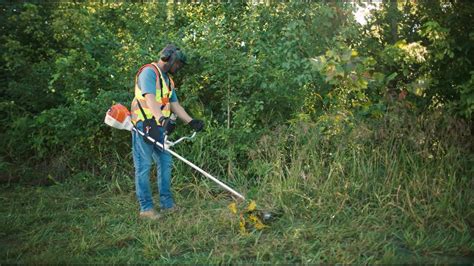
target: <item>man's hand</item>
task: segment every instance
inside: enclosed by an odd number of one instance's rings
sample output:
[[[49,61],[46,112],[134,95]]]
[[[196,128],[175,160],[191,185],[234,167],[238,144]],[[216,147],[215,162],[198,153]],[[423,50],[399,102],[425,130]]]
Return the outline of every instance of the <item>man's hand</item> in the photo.
[[[169,135],[175,130],[176,126],[176,121],[169,118],[165,118],[163,115],[159,120],[161,125],[164,129],[165,130],[165,134]]]
[[[190,126],[197,132],[202,131],[204,128],[204,121],[195,119],[191,120],[188,124]]]

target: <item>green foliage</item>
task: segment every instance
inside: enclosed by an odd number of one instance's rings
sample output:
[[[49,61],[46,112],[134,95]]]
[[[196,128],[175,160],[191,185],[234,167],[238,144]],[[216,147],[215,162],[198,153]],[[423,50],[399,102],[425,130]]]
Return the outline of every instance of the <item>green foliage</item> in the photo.
[[[276,125],[309,115],[315,118],[318,110],[309,98],[319,92],[320,80],[309,63],[308,56],[327,50],[348,18],[346,10],[342,7],[317,4],[278,4],[275,8],[262,5],[231,4],[225,5],[204,4],[198,5],[148,5],[119,3],[113,4],[92,3],[88,4],[61,3],[57,4],[6,6],[8,10],[16,10],[8,16],[10,31],[4,37],[2,58],[11,78],[6,81],[7,92],[2,99],[2,108],[18,109],[5,119],[8,125],[5,135],[6,158],[11,161],[20,160],[27,156],[31,162],[47,161],[59,154],[71,156],[79,164],[70,167],[78,170],[83,165],[101,168],[101,162],[91,159],[100,156],[96,144],[101,142],[102,114],[112,102],[107,91],[129,96],[119,97],[122,102],[130,102],[134,73],[141,64],[155,60],[159,49],[168,42],[175,42],[188,52],[191,62],[187,70],[177,77],[181,102],[194,116],[209,118],[208,124],[223,134],[224,140],[237,144],[233,147],[223,148],[227,160],[242,159],[245,166],[246,148],[251,147],[256,136]],[[103,152],[112,154],[118,151],[110,142]],[[31,26],[28,21],[45,21]],[[34,33],[36,37],[31,39],[28,33]],[[302,108],[293,108],[301,103]]]
[[[436,76],[441,70],[440,66],[458,57],[459,48],[469,54],[470,48],[455,41],[466,34],[451,28],[458,23],[448,19],[463,5],[455,3],[439,11],[423,3],[398,6],[408,15],[404,16],[391,4],[374,13],[372,21],[363,29],[352,21],[350,6],[294,3],[269,6],[237,3],[223,5],[209,4],[190,5],[118,3],[105,4],[101,3],[16,4],[4,7],[4,19],[8,29],[2,37],[2,68],[8,77],[4,82],[0,108],[6,115],[1,118],[6,127],[2,134],[3,160],[14,164],[26,161],[30,167],[46,162],[69,160],[68,169],[104,169],[104,162],[95,158],[111,158],[129,144],[122,134],[105,129],[102,123],[103,113],[113,101],[131,102],[134,73],[141,64],[155,60],[159,49],[168,42],[174,42],[183,47],[190,57],[190,64],[177,78],[181,102],[192,115],[206,120],[210,131],[201,137],[211,143],[208,156],[215,158],[216,171],[223,174],[247,173],[248,151],[259,136],[281,124],[305,122],[316,122],[320,130],[330,137],[343,132],[346,127],[353,127],[356,117],[380,119],[395,99],[405,101],[405,106],[414,111],[455,99],[447,95],[459,94],[459,101],[452,101],[448,106],[465,117],[471,117],[472,79],[455,80]],[[452,83],[448,88],[439,86],[450,79]],[[465,73],[466,64],[455,73]],[[107,134],[114,134],[114,142],[110,142]],[[187,129],[181,128],[176,134],[185,134]],[[197,156],[201,151],[190,152]]]
[[[397,77],[392,81],[387,91],[399,93],[405,91],[409,92],[408,97],[419,107],[424,109],[446,105],[453,107],[451,110],[456,114],[467,119],[469,111],[464,108],[470,108],[461,102],[466,102],[465,94],[461,93],[462,89],[469,85],[470,73],[473,67],[471,58],[473,58],[472,39],[471,15],[474,10],[474,4],[466,1],[424,1],[399,3],[398,6],[386,4],[392,1],[387,1],[382,9],[374,11],[370,21],[364,28],[364,37],[360,38],[362,44],[360,50],[361,54],[373,56],[378,63],[376,70],[383,73],[397,73]]]
[[[471,73],[471,79],[467,82],[459,86],[460,96],[460,102],[458,108],[459,108],[458,112],[463,116],[469,119],[472,119],[472,115],[474,111],[474,71],[469,72]]]
[[[248,2],[180,4],[161,1],[157,3],[26,3],[0,4],[0,67],[1,73],[0,112],[3,129],[0,133],[0,180],[19,180],[21,184],[55,184],[50,188],[6,187],[1,210],[6,240],[1,243],[1,260],[7,262],[34,262],[219,263],[331,263],[456,262],[437,255],[464,256],[473,253],[469,229],[472,225],[472,149],[470,145],[473,102],[472,44],[474,40],[471,24],[473,5],[470,1],[385,1],[364,27],[354,22],[351,3],[290,3],[252,4]],[[264,206],[284,210],[284,217],[267,231],[237,238],[238,223],[225,213],[227,202],[221,206],[210,202],[225,198],[219,189],[183,164],[175,163],[173,182],[178,200],[190,209],[183,219],[170,218],[158,227],[134,221],[133,172],[129,134],[103,125],[104,114],[114,102],[130,105],[135,73],[141,65],[156,60],[160,49],[172,41],[188,54],[190,63],[175,77],[180,102],[192,116],[206,120],[207,129],[194,142],[177,146],[175,150]],[[188,135],[190,129],[180,124],[174,136]]]
[[[233,178],[232,185],[257,201],[260,207],[281,211],[281,216],[261,231],[252,231],[243,236],[239,231],[239,217],[229,212],[227,205],[232,201],[214,185],[192,174],[180,162],[173,182],[177,202],[184,211],[165,216],[158,221],[139,221],[132,180],[128,175],[106,182],[90,173],[83,173],[72,176],[64,182],[48,186],[1,185],[0,227],[3,234],[0,243],[0,261],[4,263],[143,263],[151,264],[172,263],[240,263],[342,263],[365,264],[422,263],[470,263],[474,246],[470,233],[473,218],[472,175],[472,160],[463,160],[468,154],[465,149],[466,145],[471,145],[469,136],[459,137],[459,121],[448,119],[438,113],[432,116],[417,118],[401,109],[393,108],[380,124],[367,124],[361,120],[352,130],[345,130],[329,139],[314,125],[282,126],[258,139],[251,151],[251,172],[258,183],[248,187],[244,179]],[[208,162],[206,168],[213,167],[209,161],[202,158],[215,157],[215,152],[204,148],[208,143],[212,148],[221,145],[224,132],[209,132],[218,137],[211,143],[210,137],[191,145],[193,150],[203,150],[192,156]],[[397,117],[390,113],[401,113]]]
[[[324,80],[327,84],[331,85],[330,90],[322,97],[327,100],[325,109],[343,110],[370,104],[366,91],[368,88],[370,79],[375,61],[370,57],[363,58],[358,56],[356,51],[344,47],[329,50],[323,55],[313,59],[313,63],[317,71],[325,78]]]

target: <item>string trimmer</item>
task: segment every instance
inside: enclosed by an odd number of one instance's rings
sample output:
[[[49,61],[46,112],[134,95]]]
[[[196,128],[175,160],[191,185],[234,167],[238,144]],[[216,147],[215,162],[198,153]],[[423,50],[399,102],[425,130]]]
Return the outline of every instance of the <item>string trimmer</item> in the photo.
[[[241,200],[246,202],[246,198],[240,193],[236,191],[218,179],[186,159],[172,150],[170,148],[185,140],[192,140],[196,135],[196,131],[190,136],[180,138],[174,142],[169,140],[166,135],[162,144],[139,129],[132,123],[129,110],[124,106],[120,104],[115,104],[107,111],[104,122],[111,127],[118,129],[130,131],[135,131],[143,137],[146,138],[161,149],[165,150],[197,171],[217,184],[222,188],[226,190]],[[241,213],[240,215],[241,219],[241,230],[242,228],[242,223],[247,226],[252,223],[256,229],[260,229],[266,226],[261,223],[272,219],[274,215],[271,212],[258,210],[257,211],[255,201],[251,201],[245,211],[245,215]],[[229,205],[229,209],[235,214],[237,214],[236,204],[234,203]]]

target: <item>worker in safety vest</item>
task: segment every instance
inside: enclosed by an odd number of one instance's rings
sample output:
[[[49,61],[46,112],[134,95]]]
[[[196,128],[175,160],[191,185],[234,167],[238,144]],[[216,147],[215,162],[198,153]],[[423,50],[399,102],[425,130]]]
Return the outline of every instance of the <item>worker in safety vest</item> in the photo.
[[[132,122],[142,131],[146,133],[151,129],[150,133],[154,131],[154,135],[149,135],[161,143],[163,143],[165,132],[169,135],[174,129],[175,122],[170,118],[172,113],[196,131],[201,131],[204,127],[204,122],[192,118],[179,103],[173,80],[169,74],[174,75],[186,64],[186,55],[175,45],[169,44],[160,53],[159,61],[142,66],[135,77],[135,97],[132,102],[131,110]],[[140,218],[158,219],[161,215],[155,210],[152,198],[152,191],[150,187],[150,172],[153,160],[157,167],[157,177],[161,212],[172,212],[178,209],[174,202],[171,190],[171,181],[172,159],[171,154],[148,142],[135,131],[132,131],[132,146],[135,171],[135,179],[136,193],[140,206]]]

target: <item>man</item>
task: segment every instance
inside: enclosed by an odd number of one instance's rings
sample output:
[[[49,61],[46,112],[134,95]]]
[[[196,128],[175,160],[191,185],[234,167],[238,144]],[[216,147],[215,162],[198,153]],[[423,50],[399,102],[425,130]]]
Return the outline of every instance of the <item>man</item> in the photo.
[[[204,127],[204,121],[192,119],[180,104],[175,89],[173,80],[168,74],[174,75],[186,64],[186,56],[177,46],[169,44],[160,53],[159,61],[142,66],[135,77],[135,97],[132,102],[131,110],[132,116],[132,121],[141,131],[146,132],[150,129],[148,125],[150,121],[155,125],[157,142],[163,143],[165,133],[170,134],[174,128],[174,123],[171,119],[172,112],[185,123],[189,125],[196,131],[201,131]],[[157,177],[161,212],[170,212],[178,210],[172,198],[171,185],[172,158],[170,153],[162,150],[154,144],[146,142],[135,130],[132,134],[132,146],[135,174],[136,195],[139,202],[141,218],[157,219],[161,216],[154,208],[150,186],[150,172],[153,160],[157,166]]]

